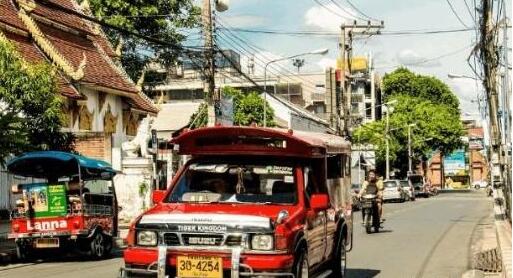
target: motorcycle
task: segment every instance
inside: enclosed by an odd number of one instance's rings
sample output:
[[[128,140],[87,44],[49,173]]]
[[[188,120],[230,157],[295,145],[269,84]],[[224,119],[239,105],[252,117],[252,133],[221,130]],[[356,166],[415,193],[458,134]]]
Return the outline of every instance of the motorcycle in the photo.
[[[377,196],[374,194],[367,194],[362,196],[361,205],[363,213],[363,221],[366,233],[371,233],[373,227],[375,233],[379,232],[380,224],[379,214],[377,204]]]
[[[493,191],[492,186],[488,185],[486,188],[485,187],[486,193],[488,197],[492,197],[493,195]]]
[[[438,195],[438,187],[436,186],[428,186],[428,193],[430,196],[434,196]]]

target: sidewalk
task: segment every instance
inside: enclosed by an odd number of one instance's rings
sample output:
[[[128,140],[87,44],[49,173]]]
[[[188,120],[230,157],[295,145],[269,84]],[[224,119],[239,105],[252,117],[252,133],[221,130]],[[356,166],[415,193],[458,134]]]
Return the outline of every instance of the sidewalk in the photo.
[[[507,220],[506,213],[504,206],[504,198],[501,190],[494,191],[495,224],[498,246],[502,260],[502,277],[506,277],[508,278],[512,277],[512,240],[511,242],[512,232],[511,223]]]
[[[504,210],[502,206],[502,197],[501,192],[496,190],[492,198],[489,199],[493,208],[488,217],[481,219],[473,231],[471,241],[472,243],[470,251],[470,270],[463,274],[461,278],[476,278],[489,277],[500,278],[504,277],[511,278],[511,224],[505,219]]]

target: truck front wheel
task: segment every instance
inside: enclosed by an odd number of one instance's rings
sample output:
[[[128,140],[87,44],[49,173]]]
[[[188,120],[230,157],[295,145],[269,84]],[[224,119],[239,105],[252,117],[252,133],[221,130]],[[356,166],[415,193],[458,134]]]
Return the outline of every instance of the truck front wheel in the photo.
[[[346,277],[346,265],[347,261],[346,244],[346,240],[344,236],[340,234],[340,239],[338,244],[337,247],[336,254],[333,256],[332,267],[333,272],[332,275],[333,278],[342,278]]]
[[[309,267],[308,260],[307,251],[305,247],[301,247],[296,253],[295,260],[293,267],[293,269],[294,277],[301,278],[308,278],[309,276]]]

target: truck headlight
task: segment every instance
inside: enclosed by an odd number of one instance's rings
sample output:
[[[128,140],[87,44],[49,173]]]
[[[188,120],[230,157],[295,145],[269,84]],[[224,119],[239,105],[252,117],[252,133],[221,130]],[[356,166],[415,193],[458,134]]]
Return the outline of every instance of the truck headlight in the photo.
[[[272,250],[274,245],[273,238],[271,235],[255,235],[252,237],[251,244],[251,248],[255,250]]]
[[[137,245],[146,246],[156,246],[157,244],[157,233],[154,231],[142,230],[144,231],[138,231],[137,234]]]

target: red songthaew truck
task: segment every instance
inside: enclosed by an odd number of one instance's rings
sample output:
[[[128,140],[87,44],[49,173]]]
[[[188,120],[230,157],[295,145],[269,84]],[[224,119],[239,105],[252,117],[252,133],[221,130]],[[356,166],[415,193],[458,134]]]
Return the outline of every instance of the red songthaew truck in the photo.
[[[181,168],[166,191],[154,191],[153,196],[154,206],[136,219],[131,225],[127,239],[129,246],[124,252],[125,266],[120,270],[123,277],[152,274],[161,277],[239,277],[243,276],[276,277],[307,277],[315,273],[331,272],[336,277],[345,277],[347,252],[352,248],[352,208],[350,191],[350,144],[343,138],[328,134],[299,132],[288,130],[248,127],[208,127],[184,132],[171,142],[180,154],[190,156],[190,160]]]

